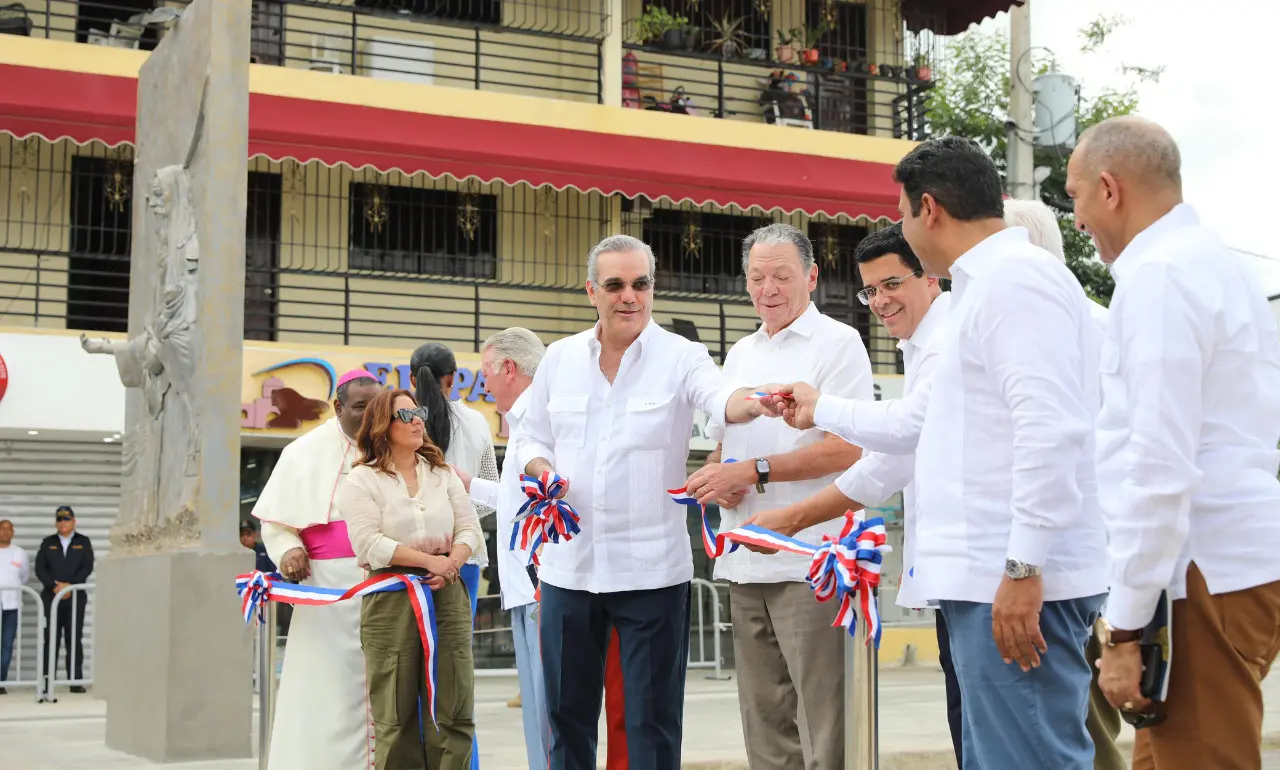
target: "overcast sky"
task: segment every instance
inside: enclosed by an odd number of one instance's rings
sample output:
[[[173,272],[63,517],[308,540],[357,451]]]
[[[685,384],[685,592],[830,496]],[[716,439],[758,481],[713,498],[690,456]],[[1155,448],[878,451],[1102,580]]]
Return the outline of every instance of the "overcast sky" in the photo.
[[[1279,225],[1270,199],[1280,177],[1280,162],[1274,149],[1265,149],[1263,135],[1273,133],[1280,89],[1275,80],[1277,54],[1280,50],[1280,4],[1271,0],[1106,0],[1030,0],[1032,44],[1053,50],[1063,71],[1079,80],[1085,97],[1107,85],[1121,86],[1126,78],[1117,72],[1120,64],[1166,68],[1158,83],[1140,85],[1140,114],[1162,124],[1178,141],[1183,159],[1184,196],[1229,245],[1271,258],[1259,265],[1269,293],[1280,293],[1280,247],[1275,236]],[[1129,20],[1098,53],[1081,55],[1079,29],[1102,13],[1122,15]],[[984,28],[1009,28],[1006,13],[984,22]]]

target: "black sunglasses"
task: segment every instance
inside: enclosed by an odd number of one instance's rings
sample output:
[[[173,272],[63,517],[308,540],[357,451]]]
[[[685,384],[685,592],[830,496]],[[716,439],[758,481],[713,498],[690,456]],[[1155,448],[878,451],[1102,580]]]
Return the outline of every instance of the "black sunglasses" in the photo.
[[[422,407],[417,407],[411,409],[403,408],[396,411],[394,417],[405,423],[411,423],[416,417],[425,423],[428,414],[426,409]]]
[[[628,284],[620,279],[613,278],[605,281],[600,287],[609,294],[617,294],[622,292]],[[643,293],[650,290],[653,286],[653,281],[651,277],[647,276],[643,276],[636,279],[629,284],[633,291],[637,293]]]

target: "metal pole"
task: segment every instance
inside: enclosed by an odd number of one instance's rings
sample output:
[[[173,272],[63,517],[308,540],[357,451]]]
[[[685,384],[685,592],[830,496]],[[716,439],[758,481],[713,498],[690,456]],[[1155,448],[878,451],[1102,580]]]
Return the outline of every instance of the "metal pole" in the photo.
[[[267,770],[273,711],[272,706],[275,683],[274,658],[275,636],[275,607],[273,603],[267,602],[264,619],[258,626],[258,699],[259,710],[258,729],[258,762],[259,770]]]
[[[1008,191],[1011,197],[1024,200],[1031,199],[1034,193],[1033,169],[1034,165],[1032,144],[1029,136],[1033,130],[1033,98],[1031,90],[1032,72],[1031,65],[1030,0],[1026,0],[1022,6],[1015,6],[1010,9],[1010,63],[1011,67],[1008,134],[1007,141],[1008,175]]]
[[[854,635],[845,638],[845,703],[844,720],[845,742],[845,770],[879,770],[878,721],[878,652],[874,644],[865,645],[867,627],[865,617],[859,613]]]

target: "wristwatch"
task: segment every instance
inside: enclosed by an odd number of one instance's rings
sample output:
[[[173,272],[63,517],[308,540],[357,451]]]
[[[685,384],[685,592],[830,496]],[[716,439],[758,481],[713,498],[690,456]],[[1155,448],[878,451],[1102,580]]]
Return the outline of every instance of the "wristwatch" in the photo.
[[[1013,580],[1020,580],[1035,576],[1041,575],[1041,567],[1029,564],[1013,559],[1006,559],[1005,575]]]
[[[1141,641],[1142,630],[1130,630],[1114,629],[1105,619],[1101,619],[1097,630],[1099,642],[1107,648],[1114,648],[1116,645]]]
[[[754,461],[758,477],[755,485],[757,493],[764,493],[765,489],[765,485],[769,482],[770,469],[770,465],[767,459],[763,458],[756,458]]]

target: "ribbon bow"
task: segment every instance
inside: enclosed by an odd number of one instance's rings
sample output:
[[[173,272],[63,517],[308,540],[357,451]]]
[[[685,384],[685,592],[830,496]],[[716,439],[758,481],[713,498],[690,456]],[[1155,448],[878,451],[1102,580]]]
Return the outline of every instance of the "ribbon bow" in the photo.
[[[531,564],[539,565],[538,549],[545,542],[557,543],[562,540],[568,542],[581,531],[579,525],[580,517],[567,502],[557,497],[568,485],[558,474],[545,470],[538,478],[522,474],[520,478],[522,489],[528,498],[515,517],[509,549],[514,550],[518,547],[529,552]]]
[[[236,587],[242,602],[242,612],[246,625],[250,625],[256,615],[259,623],[266,622],[265,603],[272,601],[294,605],[323,606],[362,597],[369,594],[407,590],[420,633],[426,664],[427,704],[433,723],[436,723],[436,628],[433,603],[430,591],[424,588],[424,578],[418,575],[390,574],[375,575],[348,589],[332,588],[285,582],[279,573],[265,573],[256,570],[236,577]]]

